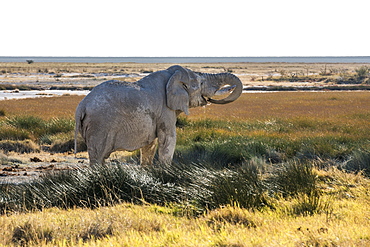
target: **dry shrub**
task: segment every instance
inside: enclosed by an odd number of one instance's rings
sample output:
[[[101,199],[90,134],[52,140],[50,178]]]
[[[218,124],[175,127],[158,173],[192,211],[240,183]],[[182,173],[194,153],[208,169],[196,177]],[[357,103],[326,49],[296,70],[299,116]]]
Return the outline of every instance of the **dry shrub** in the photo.
[[[53,237],[53,231],[49,229],[43,229],[39,226],[34,226],[31,222],[27,222],[22,225],[20,225],[14,228],[11,240],[14,245],[19,246],[27,246],[31,244],[40,244],[44,242],[48,242],[52,241]]]
[[[106,227],[99,223],[94,223],[90,225],[77,237],[80,238],[85,242],[91,240],[101,239],[105,237],[113,235],[113,228],[112,224],[108,225],[108,227]]]
[[[253,227],[253,228],[257,227],[257,225],[251,218],[250,213],[246,210],[239,207],[238,207],[226,206],[228,207],[219,208],[210,212],[206,215],[206,220],[208,225],[214,227],[218,229],[223,225],[228,224],[237,225],[241,225],[249,228]]]

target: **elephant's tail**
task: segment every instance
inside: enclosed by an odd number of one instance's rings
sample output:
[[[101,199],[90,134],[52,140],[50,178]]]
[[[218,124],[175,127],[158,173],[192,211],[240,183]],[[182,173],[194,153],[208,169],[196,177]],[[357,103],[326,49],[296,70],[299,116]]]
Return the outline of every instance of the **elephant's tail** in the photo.
[[[75,123],[76,121],[75,125],[75,129],[74,142],[74,153],[76,157],[76,155],[78,150],[77,149],[77,141],[78,135],[80,128],[80,122],[76,114]]]
[[[77,149],[77,139],[79,131],[79,127],[77,123],[77,120],[76,123],[75,129],[74,142],[74,153],[76,157],[76,155],[78,150]]]
[[[81,131],[82,126],[82,122],[85,115],[84,110],[83,112],[80,106],[78,106],[77,110],[76,108],[75,121],[75,127],[74,144],[74,151],[75,157],[78,151],[78,135]]]

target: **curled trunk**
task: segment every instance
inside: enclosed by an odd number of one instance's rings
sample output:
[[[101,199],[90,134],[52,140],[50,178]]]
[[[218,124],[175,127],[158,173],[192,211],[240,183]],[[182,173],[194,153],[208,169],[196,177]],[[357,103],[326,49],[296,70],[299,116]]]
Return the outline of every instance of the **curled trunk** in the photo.
[[[207,101],[217,104],[226,104],[234,101],[241,95],[243,88],[242,83],[238,77],[232,74],[228,73],[211,74],[205,73],[199,73],[198,75],[202,77],[203,82],[202,89],[202,95],[209,98]],[[210,98],[215,95],[217,91],[221,89],[226,86],[228,86],[233,89],[232,93],[223,99],[217,100]]]

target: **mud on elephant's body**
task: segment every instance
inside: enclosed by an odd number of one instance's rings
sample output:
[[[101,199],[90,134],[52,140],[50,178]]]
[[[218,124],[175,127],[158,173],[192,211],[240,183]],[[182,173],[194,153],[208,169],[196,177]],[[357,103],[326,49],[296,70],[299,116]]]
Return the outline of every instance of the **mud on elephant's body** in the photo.
[[[158,153],[159,161],[165,163],[171,163],[175,148],[176,140],[176,118],[179,113],[189,114],[189,108],[205,105],[209,102],[220,104],[230,103],[238,98],[242,91],[242,83],[236,76],[228,73],[213,74],[197,73],[177,65],[164,70],[155,72],[134,83],[130,83],[114,80],[105,82],[97,86],[81,101],[76,110],[76,137],[80,132],[87,145],[91,164],[103,163],[113,151],[122,150],[131,151],[141,149],[141,163],[145,165],[151,164],[158,145]],[[224,91],[233,91],[226,98],[219,100],[210,99],[216,94]]]

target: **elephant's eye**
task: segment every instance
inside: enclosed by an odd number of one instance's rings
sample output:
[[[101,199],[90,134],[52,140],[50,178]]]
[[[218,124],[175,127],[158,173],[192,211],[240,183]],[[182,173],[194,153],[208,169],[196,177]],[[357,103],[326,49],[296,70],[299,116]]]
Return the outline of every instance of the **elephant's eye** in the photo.
[[[183,84],[184,89],[186,89],[187,91],[188,87],[186,84],[185,84]]]

